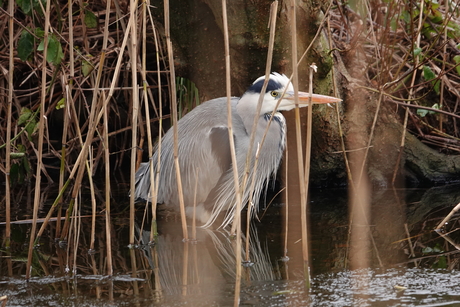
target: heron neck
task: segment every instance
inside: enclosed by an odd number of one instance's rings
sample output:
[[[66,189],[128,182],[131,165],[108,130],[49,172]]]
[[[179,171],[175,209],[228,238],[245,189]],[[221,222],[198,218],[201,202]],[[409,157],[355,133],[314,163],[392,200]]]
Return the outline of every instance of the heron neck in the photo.
[[[257,101],[255,104],[252,98],[247,95],[243,95],[238,102],[236,106],[236,110],[238,114],[241,118],[248,133],[249,135],[251,131],[254,123],[254,119],[257,113]],[[258,114],[259,120],[259,122],[264,115],[263,113],[262,113]]]

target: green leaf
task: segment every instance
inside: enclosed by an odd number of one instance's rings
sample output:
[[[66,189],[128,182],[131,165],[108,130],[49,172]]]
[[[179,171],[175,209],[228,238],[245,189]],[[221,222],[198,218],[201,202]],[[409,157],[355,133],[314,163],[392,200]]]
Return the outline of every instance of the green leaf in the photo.
[[[437,268],[444,269],[448,267],[447,262],[446,256],[439,256],[438,261],[434,264],[433,265],[434,268]]]
[[[56,110],[59,110],[65,107],[65,98],[63,97],[64,98],[60,99],[56,105]]]
[[[430,18],[433,23],[437,24],[441,24],[443,20],[442,16],[438,11],[438,14],[436,14],[432,17]]]
[[[409,12],[405,10],[403,12],[402,10],[401,16],[400,18],[407,24],[409,24],[411,20],[411,17]]]
[[[426,81],[431,81],[433,88],[438,95],[439,95],[440,89],[440,83],[438,79],[436,79],[437,77],[430,67],[426,66],[423,66],[423,76]]]
[[[25,128],[28,135],[29,140],[31,140],[34,133],[38,128],[38,123],[34,120],[36,119],[32,119],[28,125]]]
[[[17,152],[12,153],[14,152],[10,153],[10,157],[13,159],[16,159],[21,158],[25,156],[25,153]]]
[[[454,59],[456,66],[456,68],[455,66],[458,75],[460,75],[460,55],[455,55],[453,59]]]
[[[43,51],[44,49],[44,40],[41,40],[40,43],[37,48],[37,51]]]
[[[414,56],[418,56],[422,51],[422,48],[418,47],[419,48],[414,48]]]
[[[429,111],[425,109],[417,109],[417,115],[420,117],[425,117],[428,113]]]
[[[448,37],[453,39],[456,40],[460,35],[460,24],[459,26],[456,22],[450,21],[449,21],[447,25],[447,29],[448,29],[447,33]],[[456,47],[458,50],[460,46],[460,44],[459,43]]]
[[[85,15],[84,19],[85,25],[89,28],[96,28],[98,23],[98,19],[94,13],[88,10],[85,10]]]
[[[94,66],[89,62],[84,59],[82,61],[82,72],[85,77],[89,75],[94,69]],[[91,57],[91,55],[87,56],[90,57]]]
[[[47,61],[56,65],[60,64],[64,56],[60,42],[54,34],[50,34],[48,37],[48,44]],[[43,51],[44,49],[44,40],[42,40],[39,45],[37,49],[39,51]]]
[[[433,251],[434,250],[430,247],[426,247],[422,249],[422,253],[425,254],[432,253]]]
[[[18,121],[18,123],[17,125],[19,126],[27,122],[31,116],[32,114],[31,110],[27,108],[22,108],[21,111]]]
[[[423,117],[429,114],[436,114],[436,112],[434,111],[429,110],[425,109],[417,109],[417,115],[421,117]],[[431,108],[439,110],[440,108],[439,104],[437,103],[435,103]]]
[[[437,80],[434,80],[431,82],[436,93],[438,96],[440,93],[440,83],[441,83],[439,79],[435,79]]]
[[[38,37],[43,38],[44,36],[44,32],[45,34],[44,30],[38,27],[38,28],[35,29],[35,35]]]
[[[46,5],[46,0],[16,0],[16,2],[22,11],[26,14],[30,16],[31,16],[33,11],[35,11],[42,16],[43,16],[43,11],[39,1],[41,1],[41,2],[44,8]]]
[[[423,76],[426,81],[429,81],[435,78],[436,78],[436,76],[433,71],[432,71],[430,67],[426,66],[423,66]]]
[[[49,48],[48,50],[47,61],[52,63],[56,65],[60,64],[64,56],[61,44],[60,42],[54,34],[49,35],[49,42],[48,46]]]
[[[16,2],[20,8],[25,14],[30,15],[30,14],[32,10],[32,1],[28,0],[16,0]]]
[[[27,31],[23,29],[21,36],[18,41],[17,51],[18,53],[19,58],[23,61],[25,61],[29,58],[32,53],[34,49],[34,36]]]
[[[433,249],[433,252],[439,253],[443,252],[442,248],[437,244]]]
[[[398,20],[396,18],[392,18],[390,22],[390,27],[393,32],[395,32],[398,28]]]

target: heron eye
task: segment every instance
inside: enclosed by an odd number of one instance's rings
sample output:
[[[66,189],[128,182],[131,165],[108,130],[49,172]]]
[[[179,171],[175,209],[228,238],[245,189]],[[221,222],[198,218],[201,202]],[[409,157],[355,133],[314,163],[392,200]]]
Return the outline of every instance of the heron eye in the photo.
[[[272,91],[271,94],[272,97],[279,97],[279,93],[275,91]]]

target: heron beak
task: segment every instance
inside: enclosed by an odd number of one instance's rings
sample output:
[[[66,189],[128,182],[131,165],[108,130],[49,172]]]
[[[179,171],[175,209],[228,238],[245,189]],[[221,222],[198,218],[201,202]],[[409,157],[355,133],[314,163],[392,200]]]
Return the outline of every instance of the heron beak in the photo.
[[[311,100],[313,104],[325,104],[341,102],[343,100],[342,99],[326,95],[312,94],[311,96]],[[307,106],[310,98],[310,94],[306,92],[303,92],[299,91],[298,93],[299,101],[299,103],[298,101],[300,107]],[[295,100],[294,92],[286,92],[284,99],[290,100],[290,104],[294,102],[291,100]]]

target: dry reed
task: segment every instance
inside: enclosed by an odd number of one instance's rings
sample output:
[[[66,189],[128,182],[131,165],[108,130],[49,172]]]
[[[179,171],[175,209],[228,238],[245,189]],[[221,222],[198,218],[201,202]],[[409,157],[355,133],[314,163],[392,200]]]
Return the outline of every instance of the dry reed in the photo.
[[[174,65],[170,65],[170,83],[172,115],[173,127],[174,145],[173,149],[174,161],[179,200],[180,210],[182,225],[184,240],[187,241],[188,239],[188,234],[184,200],[183,195],[182,181],[181,176],[178,152],[178,129],[177,124],[178,120],[177,113],[177,98],[175,94],[176,93],[175,74]],[[170,34],[170,19],[169,0],[164,2],[165,28],[165,32],[168,55],[169,63],[174,63],[173,49]]]
[[[305,207],[307,203],[307,193],[305,185],[305,169],[303,160],[302,139],[301,131],[300,110],[296,104],[295,113],[296,141],[298,162],[298,169],[300,192],[300,203],[302,215],[302,234],[301,232],[302,240],[302,251],[304,271],[305,284],[308,289],[310,286],[310,272],[308,256],[308,243],[306,221],[303,216],[306,211]],[[291,1],[289,5],[289,11],[291,35],[292,69],[292,81],[294,88],[294,95],[297,104],[299,99],[298,94],[298,66],[297,43],[297,34],[296,11],[296,5],[295,1]],[[310,102],[309,108],[311,108],[311,104]]]
[[[226,87],[227,109],[227,121],[229,141],[233,175],[236,198],[236,206],[231,233],[235,236],[235,244],[236,242],[235,251],[236,258],[235,265],[235,279],[234,302],[234,306],[238,306],[240,299],[241,278],[242,272],[242,261],[241,222],[242,196],[244,192],[244,183],[240,186],[238,171],[233,133],[231,96],[231,69],[230,56],[229,39],[227,15],[227,0],[222,0],[222,19],[224,39],[225,57]]]
[[[41,177],[43,162],[43,154],[44,132],[46,116],[45,115],[46,92],[47,76],[47,63],[45,59],[43,62],[41,91],[40,116],[38,134],[38,144],[37,165],[36,170],[33,215],[33,220],[31,230],[27,260],[26,279],[29,279],[31,274],[32,264],[33,249],[37,225],[38,211],[40,205]],[[50,23],[50,3],[48,0],[44,12],[45,17],[44,40],[44,44],[43,56],[46,60],[48,51],[48,38]]]
[[[14,61],[14,56],[13,52],[9,52],[8,89],[8,93],[7,110],[6,114],[7,118],[6,141],[5,164],[6,162],[5,169],[6,178],[5,191],[6,192],[5,199],[5,216],[6,224],[4,245],[8,248],[10,247],[11,230],[10,220],[11,222],[11,199],[10,195],[11,193],[10,189],[11,153],[11,137],[12,125],[11,121],[12,115],[13,95],[13,91]],[[9,0],[8,7],[8,11],[9,15],[8,19],[9,29],[9,49],[14,50],[13,41],[14,43],[14,0]]]

